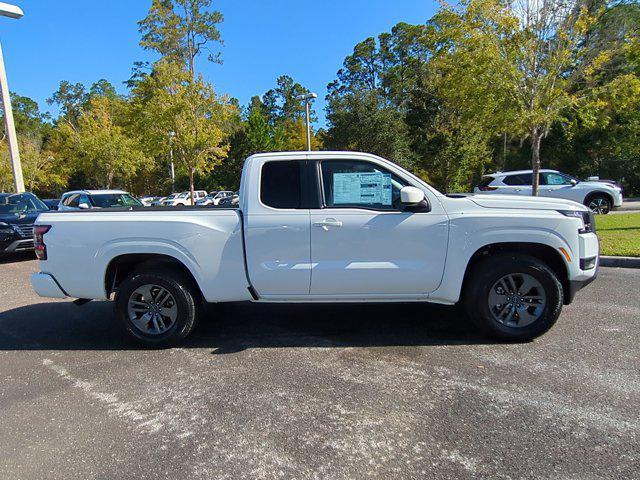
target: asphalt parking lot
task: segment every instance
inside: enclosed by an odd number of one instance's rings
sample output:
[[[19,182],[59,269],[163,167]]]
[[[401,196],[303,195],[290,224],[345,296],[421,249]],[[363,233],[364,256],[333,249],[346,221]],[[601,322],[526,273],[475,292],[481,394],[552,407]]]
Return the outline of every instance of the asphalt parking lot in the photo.
[[[556,327],[537,341],[526,344],[496,344],[469,331],[455,308],[408,305],[318,307],[238,304],[212,309],[186,346],[168,350],[146,351],[127,344],[112,321],[111,304],[96,301],[79,308],[70,302],[38,298],[29,287],[28,274],[36,269],[36,262],[24,257],[0,265],[0,479],[239,478],[421,478],[552,478],[557,479],[638,478],[640,461],[640,303],[640,270],[601,269],[599,278],[566,309]]]

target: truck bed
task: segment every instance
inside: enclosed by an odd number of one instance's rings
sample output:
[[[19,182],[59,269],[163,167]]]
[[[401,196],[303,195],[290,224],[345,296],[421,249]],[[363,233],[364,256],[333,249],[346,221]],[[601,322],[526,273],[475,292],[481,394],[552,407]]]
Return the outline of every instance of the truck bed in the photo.
[[[39,216],[38,223],[52,226],[46,237],[48,259],[40,264],[42,273],[55,272],[55,277],[60,286],[69,297],[107,299],[106,274],[109,264],[120,255],[136,255],[155,254],[166,255],[182,262],[201,286],[203,294],[208,302],[250,299],[244,261],[242,215],[239,209],[228,207],[205,206],[167,207],[150,207],[113,208],[45,213]]]

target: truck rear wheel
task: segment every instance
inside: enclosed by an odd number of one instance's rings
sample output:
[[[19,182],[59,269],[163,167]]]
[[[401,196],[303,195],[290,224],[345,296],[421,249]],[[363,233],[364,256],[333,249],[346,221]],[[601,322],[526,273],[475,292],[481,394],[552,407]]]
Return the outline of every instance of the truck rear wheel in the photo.
[[[135,272],[120,285],[115,301],[117,314],[125,331],[132,339],[147,346],[162,347],[174,345],[188,336],[195,326],[199,305],[197,297],[190,282],[182,275],[169,269],[161,272]]]
[[[464,301],[467,313],[476,326],[486,333],[503,340],[524,341],[531,340],[543,334],[552,327],[560,315],[563,303],[563,292],[562,285],[556,274],[542,261],[534,257],[518,254],[500,254],[487,257],[476,265],[466,285],[467,290]]]

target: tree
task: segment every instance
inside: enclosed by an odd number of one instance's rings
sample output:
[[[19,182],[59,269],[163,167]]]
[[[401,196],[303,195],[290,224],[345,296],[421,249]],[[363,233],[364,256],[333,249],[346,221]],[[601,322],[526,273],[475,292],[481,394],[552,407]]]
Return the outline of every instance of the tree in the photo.
[[[61,155],[70,161],[73,168],[82,172],[87,181],[97,188],[111,188],[117,183],[128,183],[149,161],[137,142],[128,134],[123,125],[123,119],[126,102],[122,98],[99,95],[95,95],[89,99],[84,111],[78,120],[77,126],[73,127],[69,124],[61,124],[59,131],[61,138]]]
[[[60,82],[58,90],[54,92],[51,98],[46,100],[49,105],[57,104],[60,110],[60,114],[58,118],[58,122],[65,122],[72,128],[76,128],[88,96],[84,85],[80,83],[72,84],[65,80]]]
[[[491,125],[496,132],[509,130],[522,138],[528,138],[531,146],[531,166],[533,170],[533,194],[537,195],[539,176],[541,143],[555,123],[564,120],[568,111],[576,106],[590,90],[581,81],[592,66],[601,60],[603,54],[592,57],[588,56],[587,40],[600,12],[591,12],[578,0],[551,0],[544,2],[533,0],[520,0],[511,4],[495,0],[467,0],[456,9],[447,7],[439,12],[430,23],[439,36],[433,47],[433,62],[440,77],[439,93],[448,104],[460,110],[466,118],[474,118]]]
[[[229,147],[225,142],[227,135],[224,128],[230,117],[234,114],[235,108],[226,98],[217,96],[212,87],[199,76],[192,80],[191,75],[182,65],[161,61],[156,64],[153,72],[142,79],[133,90],[132,114],[136,120],[139,130],[144,131],[149,141],[149,145],[155,145],[155,154],[168,154],[166,139],[170,132],[174,132],[172,144],[174,155],[179,165],[185,169],[188,176],[192,203],[194,203],[193,196],[195,175],[209,172],[226,157]]]
[[[140,43],[143,48],[157,51],[165,60],[184,64],[188,70],[191,80],[195,80],[195,59],[204,51],[208,52],[208,60],[220,63],[220,53],[211,49],[211,43],[222,43],[218,26],[223,20],[222,14],[218,11],[209,11],[212,0],[153,0],[148,15],[138,23],[142,38]]]

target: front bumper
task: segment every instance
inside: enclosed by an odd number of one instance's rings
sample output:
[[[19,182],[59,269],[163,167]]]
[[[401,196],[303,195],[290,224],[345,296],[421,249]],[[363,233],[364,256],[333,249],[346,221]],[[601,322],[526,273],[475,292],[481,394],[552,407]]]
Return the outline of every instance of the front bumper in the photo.
[[[47,273],[38,272],[31,275],[31,283],[32,287],[37,294],[42,297],[57,298],[65,298],[68,296],[57,282],[53,276]]]
[[[571,274],[568,283],[568,288],[565,294],[565,305],[572,302],[577,292],[594,281],[597,276],[599,267],[599,239],[595,233],[579,234],[579,268]],[[585,265],[589,265],[587,269],[583,269]]]

